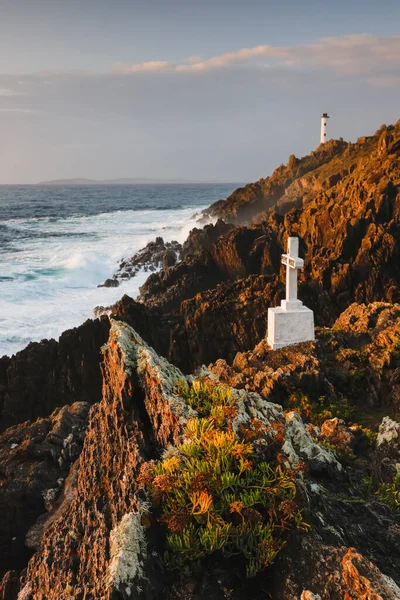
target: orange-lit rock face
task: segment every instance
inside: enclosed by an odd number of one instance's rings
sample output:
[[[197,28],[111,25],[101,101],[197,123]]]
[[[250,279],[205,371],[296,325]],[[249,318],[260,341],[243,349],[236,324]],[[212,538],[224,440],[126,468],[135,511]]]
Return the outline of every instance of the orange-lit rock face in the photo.
[[[136,496],[136,476],[142,461],[158,456],[160,449],[168,443],[178,440],[180,424],[185,418],[183,405],[180,414],[174,414],[173,407],[179,407],[179,402],[173,396],[174,383],[183,375],[156,355],[131,329],[121,324],[112,328],[109,341],[104,349],[103,378],[103,397],[101,402],[93,407],[82,453],[79,460],[76,486],[72,498],[64,503],[62,513],[45,533],[42,551],[35,556],[29,567],[29,581],[36,599],[84,598],[110,598],[126,575],[128,586],[130,574],[122,570],[119,564],[119,538],[124,539],[125,534],[118,528],[125,517],[125,523],[140,511]],[[114,537],[114,551],[109,534],[115,530]],[[129,532],[134,525],[127,525]],[[113,583],[113,572],[117,581]],[[72,591],[68,597],[67,589]]]
[[[210,365],[210,369],[225,383],[257,392],[269,400],[286,405],[291,394],[303,394],[314,397],[323,396],[332,402],[339,393],[349,399],[361,412],[385,406],[390,414],[400,412],[400,354],[399,350],[400,330],[400,306],[383,303],[373,303],[369,305],[352,304],[336,321],[333,328],[317,329],[317,343],[304,343],[277,351],[271,351],[265,340],[247,352],[238,352],[232,362],[220,359]]]
[[[390,599],[400,596],[400,517],[361,483],[366,475],[389,484],[400,460],[394,415],[400,406],[400,314],[397,302],[400,298],[400,194],[400,122],[356,143],[329,142],[304,159],[291,158],[270,177],[235,192],[228,201],[215,204],[208,213],[228,219],[192,233],[183,248],[183,262],[151,276],[141,290],[142,304],[126,297],[110,309],[117,319],[133,325],[135,332],[122,322],[114,324],[99,368],[100,348],[108,340],[109,320],[91,321],[63,335],[61,341],[32,345],[13,359],[0,358],[0,394],[1,428],[20,423],[21,446],[11,448],[13,429],[7,429],[1,437],[0,497],[13,477],[11,512],[5,511],[0,523],[6,534],[0,548],[5,556],[15,543],[21,548],[26,534],[30,550],[19,554],[20,562],[0,565],[4,569],[25,567],[30,554],[41,545],[19,586],[16,574],[9,571],[0,585],[1,600],[18,600],[121,599],[136,597],[143,586],[143,600],[219,600],[229,595],[230,600],[321,600]],[[244,584],[236,576],[236,562],[209,562],[184,584],[164,574],[159,557],[152,556],[148,570],[145,541],[152,537],[143,497],[137,494],[136,475],[142,462],[159,458],[166,446],[179,444],[186,421],[193,414],[175,393],[175,382],[184,376],[159,354],[189,373],[204,362],[221,381],[238,388],[243,410],[237,418],[264,420],[270,431],[279,424],[283,445],[280,460],[306,463],[300,490],[311,528],[309,535],[293,539],[266,574]],[[298,235],[305,264],[298,296],[315,311],[317,325],[323,325],[315,344],[309,343],[271,353],[264,341],[268,307],[279,303],[283,289],[279,260],[288,235]],[[292,411],[297,400],[306,422],[314,409],[308,399],[323,397],[332,406],[345,395],[362,415],[380,421],[383,410],[392,416],[381,424],[381,437],[391,439],[373,450],[364,432],[345,426],[333,415],[307,428],[301,418],[291,411],[287,416],[270,402],[279,402]],[[51,414],[56,406],[68,405],[80,400],[92,405],[86,436],[74,450],[67,434],[60,435],[58,419]],[[40,495],[40,509],[22,520],[24,491]],[[350,469],[335,456],[330,445],[354,451],[358,463]],[[60,468],[64,470],[58,487],[59,495],[53,495]],[[39,472],[42,485],[50,475],[51,485],[37,486]],[[136,331],[157,350],[158,355],[142,341]],[[144,570],[148,579],[138,583]]]
[[[330,325],[351,302],[387,301],[393,303],[400,299],[399,263],[400,257],[398,243],[400,216],[400,123],[352,144],[332,140],[302,159],[291,158],[288,165],[279,167],[270,177],[236,190],[228,200],[217,203],[207,212],[213,216],[222,216],[238,225],[249,224],[251,216],[255,224],[248,227],[235,227],[220,221],[202,230],[195,228],[183,248],[184,259],[180,264],[150,276],[141,291],[146,306],[120,302],[111,311],[116,317],[129,322],[160,353],[188,372],[201,364],[223,358],[232,360],[237,351],[249,350],[265,336],[266,328],[265,308],[279,303],[284,271],[279,274],[279,262],[288,234],[301,237],[300,254],[305,260],[305,269],[300,282],[299,297],[314,310],[317,325]],[[44,389],[44,394],[34,394],[34,403],[27,390],[21,390],[16,384],[30,373],[36,377],[35,366],[46,361],[51,372],[55,351],[49,342],[47,352],[32,349],[10,365],[0,360],[0,405],[4,378],[8,425],[18,421],[9,419],[16,406],[30,419],[28,407],[47,408],[56,396],[60,404],[71,401],[73,394],[84,393],[86,397],[73,398],[91,402],[87,392],[98,380],[98,369],[95,360],[91,375],[87,367],[90,345],[97,347],[104,343],[103,336],[92,333],[83,333],[77,341],[71,336],[63,341],[62,359],[55,370],[58,386],[50,377],[47,386],[40,380],[35,387]],[[83,340],[85,344],[84,360],[87,379],[83,378],[79,353],[70,351],[71,342],[78,344]],[[67,362],[68,377],[59,365]],[[246,299],[245,303],[236,302],[239,296]]]
[[[297,549],[313,562],[307,564],[299,555],[299,561],[306,571],[302,574],[285,571],[294,565],[292,555],[286,564],[282,565],[282,578],[288,576],[282,588],[272,597],[277,600],[282,600],[300,598],[300,600],[395,600],[399,597],[400,589],[392,579],[383,575],[381,571],[368,560],[353,548],[336,548],[327,546],[317,542],[313,550],[307,542]]]
[[[396,591],[396,586],[391,585],[383,578],[381,573],[366,559],[351,547],[342,558],[342,568],[343,578],[346,588],[344,594],[345,600],[385,600],[386,597],[389,600],[394,600],[399,597]]]
[[[185,378],[181,372],[155,353],[132,329],[122,322],[113,322],[110,338],[103,350],[103,399],[92,407],[81,454],[70,471],[59,499],[27,537],[42,547],[29,562],[27,575],[21,582],[19,600],[55,600],[71,598],[78,600],[109,600],[135,598],[141,588],[145,598],[173,600],[184,598],[201,600],[218,599],[229,588],[232,600],[264,597],[268,588],[268,600],[298,600],[303,591],[325,600],[347,597],[352,600],[365,591],[365,598],[393,598],[385,590],[397,589],[392,579],[385,579],[380,569],[392,578],[397,576],[400,559],[398,548],[400,533],[400,518],[384,506],[362,501],[354,503],[354,490],[344,468],[330,450],[320,445],[307,429],[299,416],[292,412],[285,415],[282,408],[247,390],[233,390],[237,409],[232,424],[234,428],[262,426],[265,435],[256,442],[268,448],[267,440],[273,440],[279,450],[279,462],[292,465],[305,464],[305,471],[299,490],[311,530],[307,535],[294,536],[275,564],[254,580],[243,583],[230,562],[221,562],[217,556],[188,582],[167,574],[160,559],[162,534],[148,514],[145,498],[137,488],[137,474],[143,462],[160,458],[165,448],[180,443],[187,420],[196,415],[177,394],[176,382]],[[266,353],[260,345],[252,355],[239,354],[235,361],[235,371],[265,387],[270,377],[271,391],[285,382],[311,381],[322,365],[311,347],[285,349],[279,353]],[[19,585],[14,573],[7,573],[0,587],[4,600],[15,600]],[[261,359],[270,364],[259,379],[254,361]],[[60,435],[60,419],[55,417],[52,435]],[[219,371],[222,379],[227,377],[227,365]],[[375,566],[364,559],[365,555],[374,556]],[[201,376],[210,378],[210,371],[203,370]]]
[[[299,284],[299,298],[314,311],[317,325],[332,325],[336,318],[353,302],[385,301],[392,303],[400,301],[399,246],[396,242],[400,234],[400,122],[386,130],[385,143],[379,142],[383,130],[354,144],[330,141],[310,155],[279,168],[268,178],[236,190],[229,199],[215,204],[207,213],[215,217],[220,216],[237,227],[229,229],[220,220],[206,231],[197,229],[192,232],[183,261],[176,266],[151,276],[142,288],[142,300],[153,309],[157,307],[170,317],[149,328],[156,334],[153,342],[157,349],[188,372],[200,364],[223,358],[232,360],[236,352],[250,349],[265,336],[266,326],[265,309],[280,302],[284,275],[279,265],[279,257],[284,250],[288,235],[300,236],[300,256],[306,260]],[[131,326],[140,328],[140,319],[131,312]],[[166,329],[162,339],[156,339],[161,323]],[[238,297],[246,298],[246,303],[239,305]]]

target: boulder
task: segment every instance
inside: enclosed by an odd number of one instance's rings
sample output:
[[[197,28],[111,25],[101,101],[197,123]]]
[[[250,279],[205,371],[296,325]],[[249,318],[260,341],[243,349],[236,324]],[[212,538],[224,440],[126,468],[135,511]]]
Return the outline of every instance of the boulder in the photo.
[[[98,287],[102,287],[113,288],[119,287],[120,284],[117,278],[113,277],[114,278],[109,278],[105,280],[103,284],[99,284]]]
[[[175,265],[177,261],[177,256],[175,251],[170,248],[168,248],[165,252],[162,257],[162,261],[163,265],[165,268],[170,267]]]
[[[321,437],[331,444],[350,451],[355,446],[356,440],[355,436],[353,432],[343,419],[335,418],[324,421],[321,427]]]
[[[377,482],[382,483],[391,483],[396,474],[400,473],[400,423],[394,421],[388,417],[384,417],[380,426],[377,440],[374,467],[374,474]]]

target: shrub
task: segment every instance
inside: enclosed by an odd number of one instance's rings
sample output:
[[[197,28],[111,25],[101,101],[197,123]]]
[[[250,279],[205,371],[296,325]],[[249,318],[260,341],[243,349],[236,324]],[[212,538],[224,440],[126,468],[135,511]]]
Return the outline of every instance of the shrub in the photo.
[[[180,393],[195,408],[209,415],[188,421],[185,433],[185,442],[159,464],[148,464],[143,467],[140,479],[149,492],[154,508],[159,512],[161,521],[167,529],[165,560],[167,567],[182,569],[205,556],[218,552],[225,557],[240,555],[245,559],[247,576],[251,577],[270,564],[285,544],[287,532],[294,529],[307,530],[300,511],[295,501],[296,489],[295,479],[297,472],[284,466],[280,455],[275,455],[275,461],[266,462],[249,441],[249,431],[241,429],[237,434],[232,427],[231,416],[221,411],[234,408],[232,397],[226,388],[204,384],[199,385],[195,383],[189,391],[180,383]],[[217,404],[213,405],[211,398],[216,399]]]
[[[381,484],[379,488],[376,493],[380,500],[392,508],[400,511],[400,473],[395,475],[395,476],[391,484]]]
[[[372,430],[368,427],[361,427],[362,432],[363,432],[367,439],[370,446],[373,448],[376,446],[377,439],[378,437],[378,432]]]
[[[289,398],[289,408],[299,413],[303,419],[320,426],[326,420],[336,417],[346,420],[351,416],[353,409],[348,399],[341,394],[336,394],[333,398],[328,401],[324,395],[317,398],[311,398],[301,393],[294,393]]]
[[[400,357],[400,339],[398,336],[394,341],[393,345],[390,351],[391,357],[393,360],[394,361],[398,361]]]
[[[356,459],[355,455],[349,447],[336,443],[329,442],[323,439],[319,439],[318,442],[320,445],[332,451],[336,456],[339,461],[340,462],[345,465],[352,465]]]
[[[197,411],[200,417],[210,416],[212,410],[217,407],[226,408],[233,407],[234,405],[231,388],[223,385],[217,385],[209,381],[202,381],[198,380],[193,382],[189,387],[184,381],[180,381],[176,387],[176,393],[180,395],[190,407]],[[220,413],[223,411],[215,411]]]

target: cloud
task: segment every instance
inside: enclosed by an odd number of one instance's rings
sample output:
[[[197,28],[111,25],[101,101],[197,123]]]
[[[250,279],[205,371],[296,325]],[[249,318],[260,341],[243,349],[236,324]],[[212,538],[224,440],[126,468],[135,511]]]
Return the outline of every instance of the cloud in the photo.
[[[20,108],[15,108],[11,107],[9,108],[0,108],[0,112],[10,113],[28,113],[30,114],[39,112],[37,110]]]
[[[372,36],[365,34],[359,34],[339,37],[331,37],[323,38],[312,44],[305,44],[293,46],[282,46],[260,45],[228,52],[205,59],[197,56],[192,56],[178,64],[174,64],[167,61],[154,61],[131,65],[118,64],[118,71],[122,73],[158,72],[168,70],[179,73],[205,73],[210,71],[231,69],[239,66],[243,68],[246,64],[251,66],[276,67],[283,69],[327,69],[342,75],[372,75],[400,69],[400,36],[384,37]]]
[[[400,87],[400,74],[397,75],[383,74],[381,75],[376,75],[372,77],[368,78],[367,82],[375,87],[385,87],[383,88]]]
[[[320,39],[311,44],[288,46],[257,45],[211,56],[194,56],[192,49],[184,60],[158,60],[106,68],[102,71],[44,72],[33,74],[0,74],[0,117],[1,123],[0,150],[0,182],[33,181],[79,175],[96,178],[130,176],[203,179],[252,180],[265,176],[292,152],[301,157],[319,144],[319,118],[321,111],[332,111],[330,130],[332,136],[354,139],[377,128],[383,122],[397,121],[400,78],[400,37],[345,36]],[[16,89],[20,95],[9,94]]]
[[[259,45],[206,58],[193,56],[176,63],[167,60],[149,61],[129,65],[117,63],[112,70],[101,72],[86,71],[42,73],[26,75],[0,74],[0,108],[2,113],[19,113],[36,111],[51,118],[68,118],[100,123],[104,120],[131,119],[134,130],[153,128],[157,132],[173,126],[176,130],[196,121],[217,124],[253,112],[275,111],[284,104],[289,111],[296,103],[320,111],[319,105],[328,106],[334,96],[336,107],[339,101],[346,102],[351,93],[361,99],[370,93],[370,100],[379,103],[375,96],[383,89],[396,93],[400,83],[400,36],[388,37],[377,37],[365,35],[348,36],[323,38],[312,44],[285,46]],[[10,92],[16,89],[20,93],[13,98]]]
[[[10,97],[23,95],[22,92],[4,88],[0,88],[0,97]]]
[[[278,59],[284,56],[284,51],[277,47],[273,47],[265,45],[251,48],[243,48],[237,51],[225,53],[221,55],[216,56],[209,59],[197,62],[191,62],[191,64],[185,65],[178,65],[176,68],[177,71],[206,71],[212,69],[218,69],[225,68],[237,63],[248,61],[253,58],[260,58],[258,57]]]
[[[202,61],[202,57],[197,55],[193,55],[195,56],[191,56],[184,62],[187,62],[191,64],[197,63]]]
[[[130,65],[126,65],[122,63],[118,63],[113,67],[116,72],[128,74],[131,73],[152,72],[163,71],[169,68],[170,65],[168,61],[151,61]]]
[[[388,69],[400,70],[400,36],[386,37],[379,37],[363,34],[359,35],[349,35],[342,37],[333,37],[323,38],[314,44],[300,46],[288,49],[284,64],[299,67],[313,67],[326,68],[343,75],[363,75],[382,72]]]

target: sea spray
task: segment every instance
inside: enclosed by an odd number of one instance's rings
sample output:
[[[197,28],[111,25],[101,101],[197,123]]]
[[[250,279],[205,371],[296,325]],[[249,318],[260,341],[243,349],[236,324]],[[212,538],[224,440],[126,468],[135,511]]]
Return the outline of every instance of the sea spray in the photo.
[[[135,297],[149,274],[141,271],[131,280],[121,283],[120,288],[98,288],[97,285],[115,273],[122,259],[130,256],[160,235],[167,241],[184,241],[188,232],[197,223],[191,217],[213,201],[229,194],[232,188],[208,187],[200,186],[197,195],[195,185],[185,192],[183,186],[174,187],[151,186],[151,192],[143,185],[139,191],[135,186],[121,186],[114,195],[107,189],[109,199],[107,204],[104,190],[90,191],[92,196],[89,203],[87,188],[77,187],[69,190],[68,207],[66,193],[59,199],[56,188],[22,187],[24,201],[18,206],[16,193],[11,186],[6,188],[0,186],[0,355],[16,353],[30,342],[48,338],[57,338],[65,330],[78,325],[93,315],[93,309],[100,305],[106,306],[116,302],[124,293]],[[47,193],[48,215],[41,200],[39,209],[33,200]],[[149,209],[151,201],[156,209]],[[174,208],[161,208],[163,204]],[[146,193],[146,199],[138,198]],[[145,209],[137,208],[145,204]],[[164,196],[168,191],[169,199]]]

